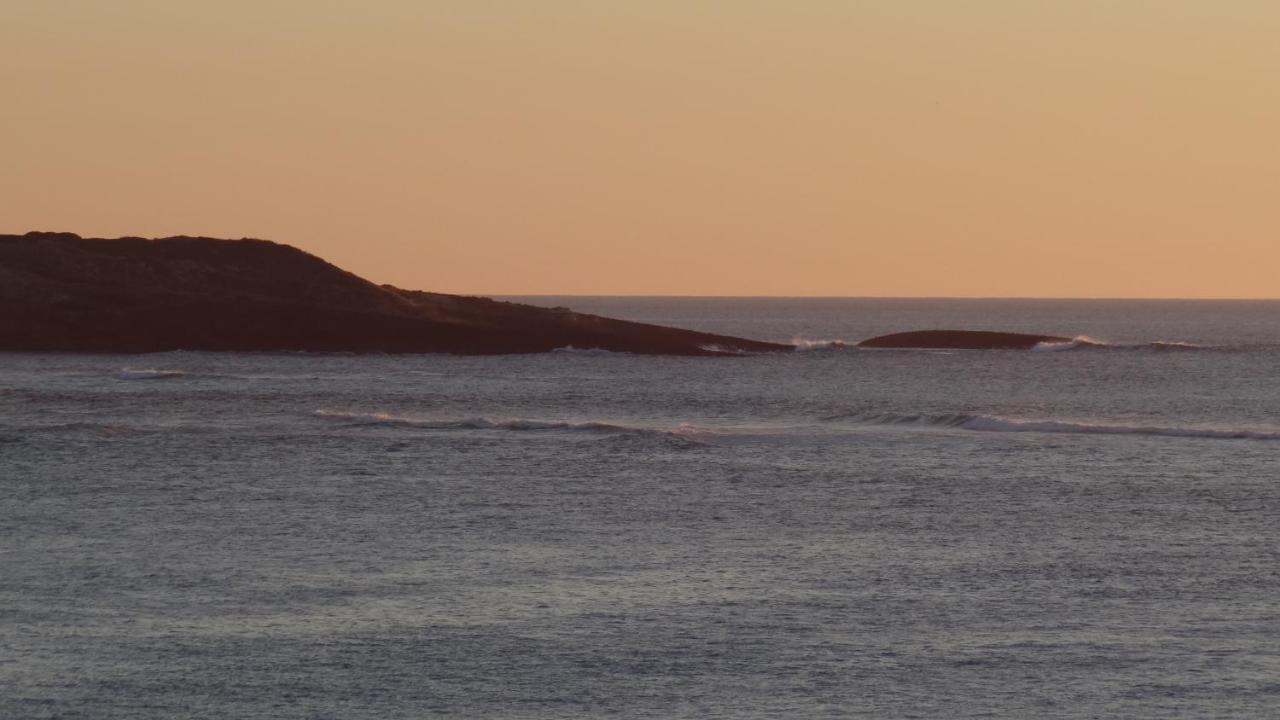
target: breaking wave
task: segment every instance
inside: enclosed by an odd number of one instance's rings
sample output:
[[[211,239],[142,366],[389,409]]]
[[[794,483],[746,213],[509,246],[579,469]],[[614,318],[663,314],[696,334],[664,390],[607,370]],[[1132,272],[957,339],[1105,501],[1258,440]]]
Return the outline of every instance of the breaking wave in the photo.
[[[594,421],[582,422],[554,421],[527,419],[495,419],[483,417],[459,418],[428,418],[377,412],[342,412],[321,409],[314,412],[316,416],[345,422],[352,425],[369,425],[444,430],[498,430],[524,432],[551,431],[592,433],[606,435],[631,435],[675,438],[697,444],[701,438],[711,435],[712,431],[689,424],[682,424],[667,428],[627,425]]]
[[[1084,335],[1080,335],[1066,342],[1043,342],[1039,343],[1032,348],[1032,352],[1053,352],[1078,349],[1083,348],[1096,349],[1108,347],[1106,343]]]
[[[741,348],[715,344],[707,344],[705,345],[700,345],[698,349],[708,352],[723,355],[744,356],[754,354]]]
[[[924,414],[877,413],[856,413],[831,416],[824,419],[871,425],[935,427],[987,432],[1013,432],[1062,434],[1129,435],[1216,439],[1236,439],[1280,441],[1280,430],[1133,425],[1047,419],[1020,419],[981,414],[957,413]]]
[[[1227,350],[1233,348],[1209,346],[1180,341],[1155,341],[1143,343],[1111,343],[1082,335],[1065,342],[1042,342],[1032,348],[1032,352],[1053,352],[1075,350],[1128,350],[1185,351],[1210,350]]]
[[[793,338],[791,344],[795,347],[796,351],[802,352],[823,351],[839,351],[852,348],[856,348],[857,342],[849,342],[839,339],[819,339]]]

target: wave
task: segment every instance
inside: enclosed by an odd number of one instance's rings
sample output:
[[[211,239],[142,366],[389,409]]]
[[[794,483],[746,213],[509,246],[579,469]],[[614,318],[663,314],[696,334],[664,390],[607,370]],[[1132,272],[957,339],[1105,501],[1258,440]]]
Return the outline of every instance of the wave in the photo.
[[[441,430],[498,430],[522,432],[550,431],[573,432],[613,435],[636,435],[675,438],[693,443],[700,443],[699,438],[714,434],[709,430],[689,424],[682,424],[672,427],[655,427],[627,425],[595,421],[577,422],[540,420],[519,418],[509,419],[495,419],[483,417],[457,418],[428,418],[379,412],[348,412],[325,410],[315,410],[315,416],[343,421],[355,425],[373,425]]]
[[[129,434],[145,432],[151,429],[144,426],[131,425],[116,423],[85,421],[73,421],[69,422],[46,424],[33,424],[21,426],[9,426],[4,428],[5,431],[13,430],[20,432],[22,436],[12,436],[7,438],[0,434],[0,443],[7,442],[17,442],[24,436],[31,433],[80,433],[84,432],[111,435]]]
[[[1081,335],[1062,342],[1041,342],[1030,349],[1034,352],[1055,352],[1077,350],[1163,350],[1174,351],[1229,350],[1238,349],[1237,346],[1219,346],[1205,345],[1182,341],[1162,340],[1140,343],[1112,343],[1085,335]],[[790,341],[798,352],[842,351],[847,350],[872,350],[875,348],[862,348],[857,341],[849,341],[841,339],[817,339],[797,337]],[[925,351],[937,351],[930,348],[888,348],[894,350]]]
[[[1116,424],[1071,420],[1010,418],[991,415],[962,413],[920,414],[880,413],[853,413],[830,416],[825,420],[854,422],[858,424],[954,428],[983,432],[1010,432],[1064,434],[1129,435],[1215,439],[1280,440],[1280,430],[1269,430],[1234,428],[1217,428],[1186,426],[1155,426]]]
[[[1076,350],[1125,350],[1129,351],[1140,350],[1173,351],[1228,350],[1235,349],[1231,346],[1211,346],[1182,341],[1160,340],[1141,343],[1111,343],[1093,338],[1082,334],[1066,342],[1042,342],[1032,348],[1032,352],[1054,352]]]
[[[184,370],[173,369],[125,367],[116,373],[116,377],[125,380],[170,380],[179,378],[209,380],[279,381],[313,381],[346,378],[342,375],[294,374],[240,374],[224,372]],[[70,375],[94,374],[77,372]]]
[[[118,375],[119,379],[134,380],[159,380],[172,379],[192,376],[189,372],[178,370],[147,368],[123,368]]]
[[[707,352],[723,355],[742,356],[757,354],[740,348],[715,344],[708,344],[698,346],[700,350]]]
[[[634,355],[630,352],[609,350],[602,348],[580,348],[570,345],[551,350],[554,353],[593,356],[611,356],[615,355],[626,356]],[[716,344],[698,345],[698,350],[719,355],[734,356],[743,356],[759,354],[739,348]]]
[[[798,352],[827,351],[840,351],[852,348],[856,348],[857,342],[849,342],[839,339],[815,339],[801,338],[797,337],[792,339],[791,343]]]
[[[1055,352],[1067,350],[1072,350],[1084,348],[1093,349],[1108,347],[1107,343],[1084,335],[1082,335],[1065,342],[1041,342],[1032,347],[1032,352]]]
[[[1149,349],[1158,350],[1170,350],[1174,351],[1187,350],[1207,350],[1218,349],[1222,350],[1234,348],[1227,346],[1211,346],[1179,341],[1154,341],[1141,346]]]
[[[602,348],[579,348],[572,345],[568,345],[563,347],[553,349],[552,353],[585,355],[592,356],[627,355],[632,353],[613,351]]]

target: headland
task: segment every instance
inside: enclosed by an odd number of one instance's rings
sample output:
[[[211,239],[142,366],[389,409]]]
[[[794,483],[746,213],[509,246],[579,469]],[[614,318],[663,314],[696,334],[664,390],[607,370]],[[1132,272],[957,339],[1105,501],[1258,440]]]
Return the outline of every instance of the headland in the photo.
[[[484,298],[407,290],[371,282],[296,248],[264,240],[193,237],[92,239],[69,233],[30,232],[24,235],[0,235],[0,351],[139,353],[179,350],[493,354],[538,353],[569,347],[639,354],[709,356],[792,350],[792,346],[601,317],[560,308],[545,308]]]

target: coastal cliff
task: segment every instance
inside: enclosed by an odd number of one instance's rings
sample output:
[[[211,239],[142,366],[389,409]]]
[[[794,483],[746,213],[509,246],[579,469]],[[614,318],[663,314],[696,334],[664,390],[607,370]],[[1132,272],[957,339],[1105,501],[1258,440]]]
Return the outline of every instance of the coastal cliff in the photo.
[[[136,352],[181,350],[496,354],[545,352],[566,347],[646,354],[717,355],[791,350],[791,346],[612,319],[555,308],[544,308],[483,298],[404,290],[370,282],[293,247],[263,240],[229,240],[199,237],[88,239],[69,233],[33,233],[0,236],[0,351]]]

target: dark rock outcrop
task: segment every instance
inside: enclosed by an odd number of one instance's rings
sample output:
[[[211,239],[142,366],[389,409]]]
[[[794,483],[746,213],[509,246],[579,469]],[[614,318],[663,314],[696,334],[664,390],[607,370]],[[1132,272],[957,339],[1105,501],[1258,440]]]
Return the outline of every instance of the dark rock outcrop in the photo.
[[[543,308],[482,298],[412,291],[376,285],[293,247],[262,240],[225,240],[201,237],[86,239],[70,233],[34,233],[0,236],[0,351],[149,352],[174,350],[359,352],[488,354],[544,352],[567,346],[644,354],[713,355],[790,350],[790,346],[599,317],[558,308]]]
[[[1044,335],[998,332],[954,330],[928,330],[892,334],[869,339],[859,343],[859,347],[875,348],[924,349],[1030,349],[1042,343],[1069,343],[1074,341],[1070,338]]]

